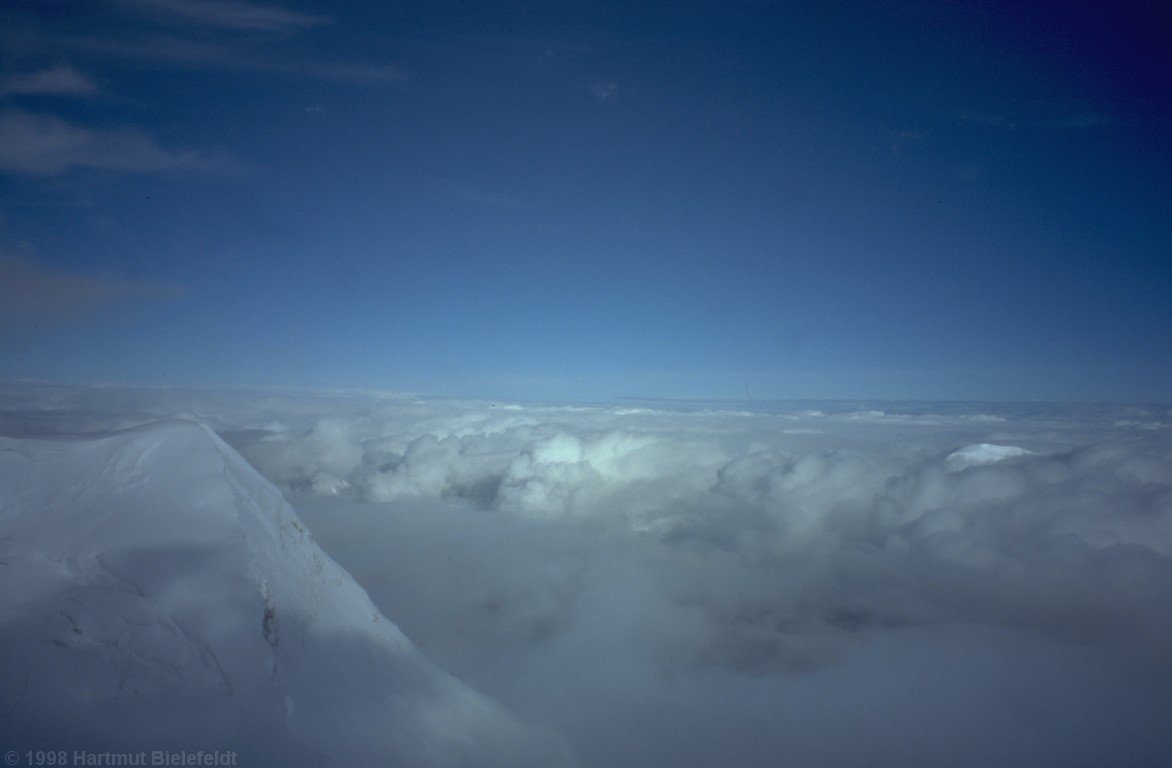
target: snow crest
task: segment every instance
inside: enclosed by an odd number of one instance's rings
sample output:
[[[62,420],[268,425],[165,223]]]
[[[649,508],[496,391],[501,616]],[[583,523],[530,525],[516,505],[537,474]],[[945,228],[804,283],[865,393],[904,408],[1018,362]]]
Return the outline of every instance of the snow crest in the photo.
[[[317,545],[279,491],[209,429],[192,421],[171,420],[87,440],[0,440],[0,620],[0,713],[6,713],[4,732],[21,735],[26,747],[127,750],[171,748],[239,751],[241,764],[458,766],[573,764],[558,738],[521,724],[504,710],[435,666],[372,604],[365,591]]]

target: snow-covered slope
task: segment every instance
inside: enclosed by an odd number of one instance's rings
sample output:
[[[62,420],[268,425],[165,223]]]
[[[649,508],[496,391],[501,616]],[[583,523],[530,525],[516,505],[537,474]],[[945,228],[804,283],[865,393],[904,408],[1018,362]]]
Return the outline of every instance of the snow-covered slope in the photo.
[[[360,586],[316,545],[280,492],[207,428],[188,421],[168,421],[85,441],[0,439],[0,672],[0,743],[12,749],[170,749],[239,750],[241,765],[449,766],[562,765],[572,761],[558,740],[517,723],[507,712],[433,665],[376,609]]]

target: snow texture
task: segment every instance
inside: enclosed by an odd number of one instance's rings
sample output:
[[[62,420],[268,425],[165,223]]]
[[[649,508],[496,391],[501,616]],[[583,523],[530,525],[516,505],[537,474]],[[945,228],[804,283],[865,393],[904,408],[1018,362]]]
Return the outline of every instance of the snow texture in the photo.
[[[554,738],[525,727],[498,706],[435,666],[373,605],[364,590],[318,546],[279,492],[209,429],[191,421],[170,420],[84,440],[0,439],[0,513],[3,577],[0,586],[0,647],[4,647],[0,708],[6,741],[19,735],[21,748],[137,750],[143,748],[236,749],[243,764],[371,766],[572,765],[570,754]]]

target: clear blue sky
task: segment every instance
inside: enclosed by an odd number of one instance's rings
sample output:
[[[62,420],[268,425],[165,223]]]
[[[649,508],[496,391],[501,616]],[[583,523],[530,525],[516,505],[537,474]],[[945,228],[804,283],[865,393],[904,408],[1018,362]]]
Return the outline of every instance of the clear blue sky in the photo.
[[[1172,25],[1159,3],[501,2],[312,3],[254,4],[232,0],[30,0],[4,3],[0,24],[0,377],[176,385],[286,385],[390,388],[469,396],[603,399],[618,396],[1170,400],[1172,384]]]

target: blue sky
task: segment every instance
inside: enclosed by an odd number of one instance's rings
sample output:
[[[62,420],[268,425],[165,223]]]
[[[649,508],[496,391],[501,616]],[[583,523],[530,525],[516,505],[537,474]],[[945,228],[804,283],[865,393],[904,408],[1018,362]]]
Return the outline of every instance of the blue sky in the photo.
[[[930,3],[248,3],[231,0],[96,0],[6,3],[0,25],[0,378],[186,386],[278,385],[404,389],[443,395],[560,399],[671,397],[1169,400],[1172,394],[1172,81],[1167,14],[1138,4]]]

